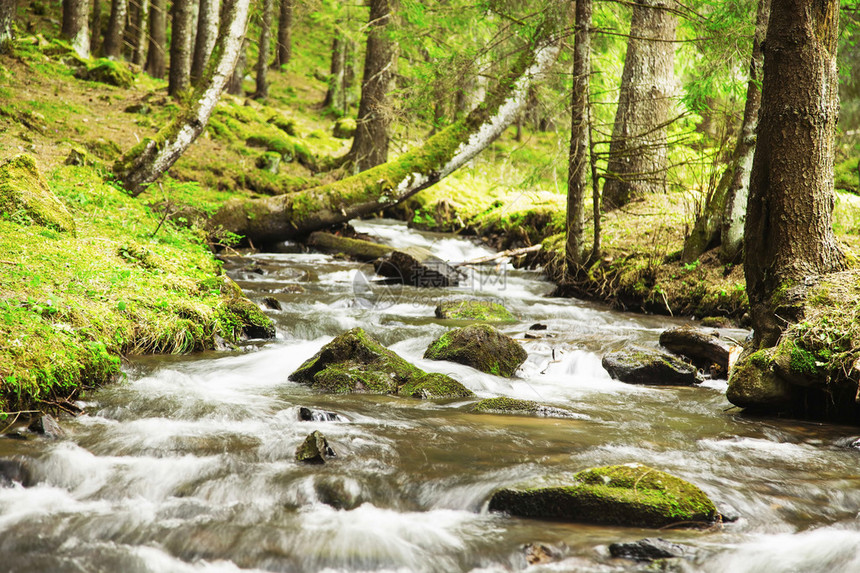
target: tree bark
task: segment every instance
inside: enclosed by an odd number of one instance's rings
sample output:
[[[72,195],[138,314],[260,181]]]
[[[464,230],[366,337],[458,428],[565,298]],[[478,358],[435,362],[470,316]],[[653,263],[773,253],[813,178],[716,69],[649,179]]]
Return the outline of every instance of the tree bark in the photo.
[[[200,0],[200,4],[194,50],[191,71],[191,80],[196,86],[203,76],[218,34],[220,4],[220,0]]]
[[[208,68],[201,86],[197,88],[192,103],[171,124],[164,128],[153,138],[147,138],[128,152],[113,165],[113,173],[131,195],[136,196],[168,170],[204,129],[236,65],[243,46],[250,0],[227,0],[224,12],[225,23],[213,50],[214,61]]]
[[[388,157],[389,134],[388,130],[389,124],[387,95],[392,80],[395,55],[395,46],[389,37],[394,0],[370,0],[369,30],[367,42],[363,80],[357,120],[357,127],[352,146],[347,156],[352,163],[356,173],[386,162]]]
[[[115,60],[119,58],[122,51],[122,42],[125,29],[128,6],[128,0],[112,0],[111,6],[111,10],[103,47],[105,57]]]
[[[610,146],[603,200],[604,208],[609,210],[622,206],[635,197],[650,192],[664,191],[667,155],[666,142],[666,126],[669,116],[674,79],[673,71],[676,18],[669,10],[674,7],[674,0],[635,0],[626,57],[622,75],[619,98]]]
[[[280,6],[276,54],[272,66],[275,69],[279,69],[290,62],[292,51],[292,44],[291,40],[293,9],[293,0],[280,0]]]
[[[101,50],[102,44],[102,0],[93,0],[92,13],[90,19],[91,52],[94,54],[99,54]]]
[[[166,0],[152,0],[149,23],[149,47],[147,51],[147,56],[145,69],[150,76],[154,78],[162,79],[165,74],[166,32]]]
[[[13,32],[17,7],[17,0],[0,0],[0,53],[5,52],[7,46],[13,39]]]
[[[255,98],[260,99],[264,99],[268,97],[268,90],[267,73],[269,65],[270,51],[270,43],[271,28],[273,13],[273,0],[263,0],[263,6],[262,19],[258,55],[258,59],[256,67],[256,87]]]
[[[774,346],[791,317],[780,307],[788,291],[806,278],[842,269],[845,263],[832,229],[834,144],[838,114],[837,49],[839,10],[839,0],[773,0],[764,52],[762,100],[745,229],[745,251],[744,266],[754,334],[754,345],[759,348]]]
[[[172,23],[168,88],[168,94],[175,98],[190,87],[190,77],[193,15],[192,0],[174,0],[171,12]]]
[[[132,54],[131,59],[132,63],[142,66],[146,60],[147,40],[148,27],[150,7],[150,0],[137,0],[137,5],[132,23],[130,39]]]
[[[340,36],[339,31],[336,26],[335,33],[332,43],[332,53],[328,86],[325,98],[322,105],[326,109],[330,108],[343,110],[342,105],[344,88],[345,58],[344,41]]]
[[[767,29],[771,0],[759,0],[750,66],[747,94],[741,128],[731,160],[713,192],[709,197],[690,234],[685,241],[681,262],[689,263],[697,259],[707,250],[720,243],[720,259],[725,263],[733,262],[740,254],[743,243],[743,231],[755,145],[761,96],[762,65],[763,61],[762,48]]]
[[[573,70],[573,84],[571,106],[571,134],[569,160],[566,233],[566,254],[567,270],[569,274],[574,275],[584,262],[586,257],[584,234],[584,199],[587,186],[587,170],[589,166],[589,116],[588,112],[590,61],[590,30],[592,14],[592,0],[576,0]]]
[[[239,54],[239,58],[237,62],[234,70],[228,82],[226,89],[227,92],[232,95],[244,95],[243,90],[243,84],[247,62],[247,56],[248,40],[245,38]]]
[[[63,0],[63,19],[61,33],[62,38],[68,40],[75,51],[81,58],[89,58],[90,54],[90,42],[88,25],[89,9],[89,0]]]
[[[488,92],[485,101],[468,115],[430,138],[421,146],[406,153],[392,161],[334,183],[297,193],[262,199],[245,200],[235,199],[225,204],[212,219],[212,225],[244,236],[255,244],[264,244],[301,236],[377,211],[406,199],[441,180],[477,155],[507,129],[524,107],[530,85],[546,72],[558,55],[557,33],[564,18],[553,9],[546,16],[546,23],[539,28],[540,34],[495,89]]]

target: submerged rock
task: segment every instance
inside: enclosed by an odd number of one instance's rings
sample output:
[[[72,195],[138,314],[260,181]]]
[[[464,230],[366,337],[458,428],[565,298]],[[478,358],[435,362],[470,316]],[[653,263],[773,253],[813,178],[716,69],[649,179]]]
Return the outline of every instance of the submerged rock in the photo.
[[[65,432],[51,415],[47,414],[44,414],[34,419],[29,425],[28,428],[32,432],[44,435],[50,438],[60,438],[65,436]]]
[[[336,457],[336,453],[329,445],[326,439],[322,433],[317,430],[308,435],[304,442],[297,448],[295,455],[296,461],[311,464],[323,464],[329,458]]]
[[[425,351],[424,358],[435,360],[446,360],[470,366],[484,372],[500,376],[511,377],[528,357],[526,350],[515,340],[487,324],[475,324],[447,332],[433,342]]]
[[[655,350],[643,348],[633,348],[633,349],[616,352],[605,355],[602,360],[602,365],[612,378],[624,382],[633,384],[689,386],[700,382],[696,368],[688,363],[672,355]]]
[[[422,398],[467,397],[474,394],[455,380],[443,374],[428,373],[412,365],[371,337],[362,328],[355,328],[335,338],[289,376],[289,380],[310,385],[317,390],[335,393],[364,392],[382,394],[392,394]]]
[[[449,319],[470,320],[488,322],[516,322],[516,317],[503,305],[495,302],[475,299],[467,299],[463,300],[450,300],[441,302],[435,309],[435,316],[440,319]]]
[[[348,421],[348,419],[334,412],[315,410],[305,407],[300,407],[298,415],[300,421],[334,422],[343,422]]]
[[[23,460],[11,458],[13,459],[0,459],[0,487],[11,487],[14,483],[18,483],[25,487],[30,487],[33,483],[32,475],[28,464]]]
[[[548,406],[533,401],[516,399],[504,397],[497,397],[479,401],[471,407],[471,411],[478,413],[504,414],[530,416],[560,418],[576,418],[580,416],[566,409]]]
[[[632,559],[638,561],[651,561],[659,559],[683,557],[688,555],[692,552],[689,547],[671,542],[661,538],[646,538],[635,542],[621,543],[614,543],[609,545],[609,550],[612,557]]]
[[[558,550],[548,545],[541,543],[528,543],[523,548],[523,552],[526,558],[528,565],[535,565],[549,563],[558,560],[560,553]]]
[[[495,492],[490,499],[489,509],[523,517],[565,520],[598,524],[656,528],[674,525],[688,526],[712,523],[720,517],[713,503],[702,490],[686,481],[658,470],[637,464],[629,464],[589,469],[575,474],[573,485],[527,489],[505,489]]]
[[[713,332],[709,333],[687,326],[668,329],[660,334],[659,343],[671,352],[685,357],[701,368],[726,376],[738,351],[738,346],[720,337],[718,333]]]
[[[0,215],[5,215],[20,224],[33,224],[71,233],[75,233],[75,223],[71,214],[52,192],[37,166],[34,158],[28,155],[19,155],[0,165]]]

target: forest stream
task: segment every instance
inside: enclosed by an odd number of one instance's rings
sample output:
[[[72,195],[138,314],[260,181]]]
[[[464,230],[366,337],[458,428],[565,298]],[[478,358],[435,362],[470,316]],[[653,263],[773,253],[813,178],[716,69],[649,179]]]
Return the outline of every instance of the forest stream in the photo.
[[[32,475],[30,488],[16,483],[0,489],[0,569],[11,571],[209,572],[214,571],[363,572],[641,571],[650,566],[609,556],[608,544],[657,536],[692,547],[692,555],[671,565],[675,571],[860,572],[860,452],[852,446],[858,429],[742,416],[725,400],[726,381],[709,380],[697,387],[642,387],[613,381],[601,366],[601,355],[633,344],[656,345],[660,331],[690,320],[627,314],[576,300],[547,297],[553,286],[537,272],[490,266],[471,268],[468,286],[426,289],[385,285],[374,280],[372,267],[282,244],[280,251],[229,260],[226,269],[254,301],[274,296],[283,310],[267,310],[279,329],[276,341],[248,341],[240,350],[132,359],[123,382],[89,394],[82,417],[64,419],[65,439],[0,440],[0,457],[24,459]],[[651,530],[522,519],[486,511],[489,497],[497,488],[520,484],[562,484],[581,469],[635,461],[677,475],[701,487],[732,522],[703,530]],[[476,399],[428,400],[372,395],[323,395],[286,378],[333,337],[358,325],[421,369],[450,374],[481,397],[508,396],[571,408],[577,415],[569,419],[476,414],[467,410]],[[433,317],[440,299],[465,294],[501,299],[520,321],[499,328],[522,342],[530,355],[514,379],[500,378],[458,364],[421,359],[427,345],[451,326]],[[493,252],[464,238],[409,230],[402,222],[354,222],[357,229],[396,247],[424,245],[445,261],[469,261]],[[297,464],[294,451],[314,429],[323,432],[338,456],[323,465]],[[554,555],[553,562],[528,566],[523,546],[543,543]],[[299,421],[300,407],[337,414],[334,420]],[[746,331],[724,330],[722,335],[743,340]],[[534,323],[546,324],[546,329],[524,337]]]

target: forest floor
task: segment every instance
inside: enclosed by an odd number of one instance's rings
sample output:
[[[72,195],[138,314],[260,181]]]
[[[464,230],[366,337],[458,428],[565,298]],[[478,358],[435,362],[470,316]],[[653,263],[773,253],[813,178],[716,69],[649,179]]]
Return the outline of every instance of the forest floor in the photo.
[[[320,61],[299,58],[283,71],[270,73],[273,97],[263,103],[247,97],[224,96],[204,134],[159,183],[137,199],[130,199],[109,181],[109,165],[126,150],[167,123],[181,108],[166,96],[166,83],[135,72],[126,87],[78,78],[84,70],[70,60],[64,47],[41,36],[24,36],[11,53],[0,58],[0,163],[23,153],[34,157],[50,188],[70,212],[78,228],[74,234],[40,227],[7,211],[0,220],[0,377],[0,410],[29,407],[33,399],[52,404],[73,393],[82,381],[98,383],[118,375],[120,355],[149,351],[180,352],[213,347],[218,336],[235,341],[244,327],[263,324],[250,308],[230,306],[238,298],[212,255],[211,246],[234,246],[239,238],[219,233],[203,234],[205,220],[226,199],[239,195],[254,197],[300,190],[344,175],[323,170],[327,161],[347,151],[350,141],[332,136],[336,116],[319,105],[325,93]],[[501,250],[542,244],[545,249],[515,262],[522,265],[541,265],[561,293],[604,301],[618,308],[709,319],[714,324],[742,321],[747,305],[741,265],[723,265],[710,252],[689,265],[679,262],[684,235],[694,221],[696,198],[686,191],[651,196],[601,218],[601,258],[583,277],[569,282],[562,271],[567,140],[565,134],[524,130],[519,141],[513,128],[465,168],[384,214],[408,221],[415,227],[478,236]],[[840,192],[836,216],[837,231],[848,247],[858,244],[857,196]],[[395,127],[393,156],[420,140],[426,129]],[[269,169],[273,155],[282,158],[276,173]],[[65,165],[70,154],[78,154],[80,165]]]

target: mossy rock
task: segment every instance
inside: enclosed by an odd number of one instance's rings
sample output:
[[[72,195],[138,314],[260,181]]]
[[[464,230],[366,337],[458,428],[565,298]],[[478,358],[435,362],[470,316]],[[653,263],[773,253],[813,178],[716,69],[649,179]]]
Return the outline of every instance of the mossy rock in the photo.
[[[474,394],[455,380],[442,374],[428,373],[412,365],[371,337],[362,328],[355,328],[335,338],[289,376],[289,380],[309,385],[318,390],[333,393],[351,393],[360,392],[380,394],[391,394],[421,398],[467,397]]]
[[[494,492],[488,505],[491,511],[502,511],[516,516],[543,519],[555,519],[604,525],[657,528],[669,526],[690,526],[705,525],[720,519],[714,504],[702,490],[686,481],[661,471],[640,464],[628,464],[589,469],[575,474],[573,485],[527,489],[505,489]]]
[[[728,380],[727,399],[734,405],[754,411],[777,412],[789,409],[792,403],[796,401],[798,390],[775,373],[774,368],[775,364],[774,357],[776,349],[766,349],[742,357],[732,370]]]
[[[477,413],[502,414],[510,415],[531,416],[558,418],[576,418],[576,414],[566,409],[548,406],[533,401],[509,398],[507,397],[498,397],[481,400],[471,407],[471,411]]]
[[[612,378],[623,382],[632,384],[688,386],[700,382],[696,368],[690,364],[670,354],[644,348],[633,348],[628,350],[611,353],[604,356],[602,360],[602,365]]]
[[[240,320],[242,333],[249,338],[266,339],[275,337],[276,331],[272,320],[263,313],[258,306],[249,300],[244,298],[232,298],[226,303],[227,310]]]
[[[518,342],[488,324],[475,324],[447,332],[433,342],[425,351],[424,358],[435,360],[446,360],[470,366],[484,372],[500,376],[511,377],[527,358],[528,354]]]
[[[340,139],[349,139],[353,137],[357,128],[357,125],[355,119],[343,117],[336,120],[333,129],[333,137]]]
[[[274,174],[278,173],[282,157],[278,152],[267,151],[256,159],[255,164],[258,169]]]
[[[70,213],[51,191],[32,157],[27,155],[19,155],[0,166],[0,217],[23,224],[34,224],[65,232],[75,233],[75,222]]]
[[[308,435],[304,442],[297,448],[295,455],[296,461],[311,464],[323,464],[329,458],[336,457],[336,453],[329,445],[324,435],[320,431],[315,431]]]
[[[505,307],[501,304],[490,301],[472,299],[456,300],[443,301],[435,308],[435,316],[440,319],[446,319],[469,320],[489,322],[501,322],[508,323],[517,321],[516,317]]]
[[[124,88],[128,88],[132,86],[134,82],[134,76],[126,66],[118,62],[110,60],[106,58],[100,58],[86,68],[77,73],[76,76],[80,79],[102,83]]]

